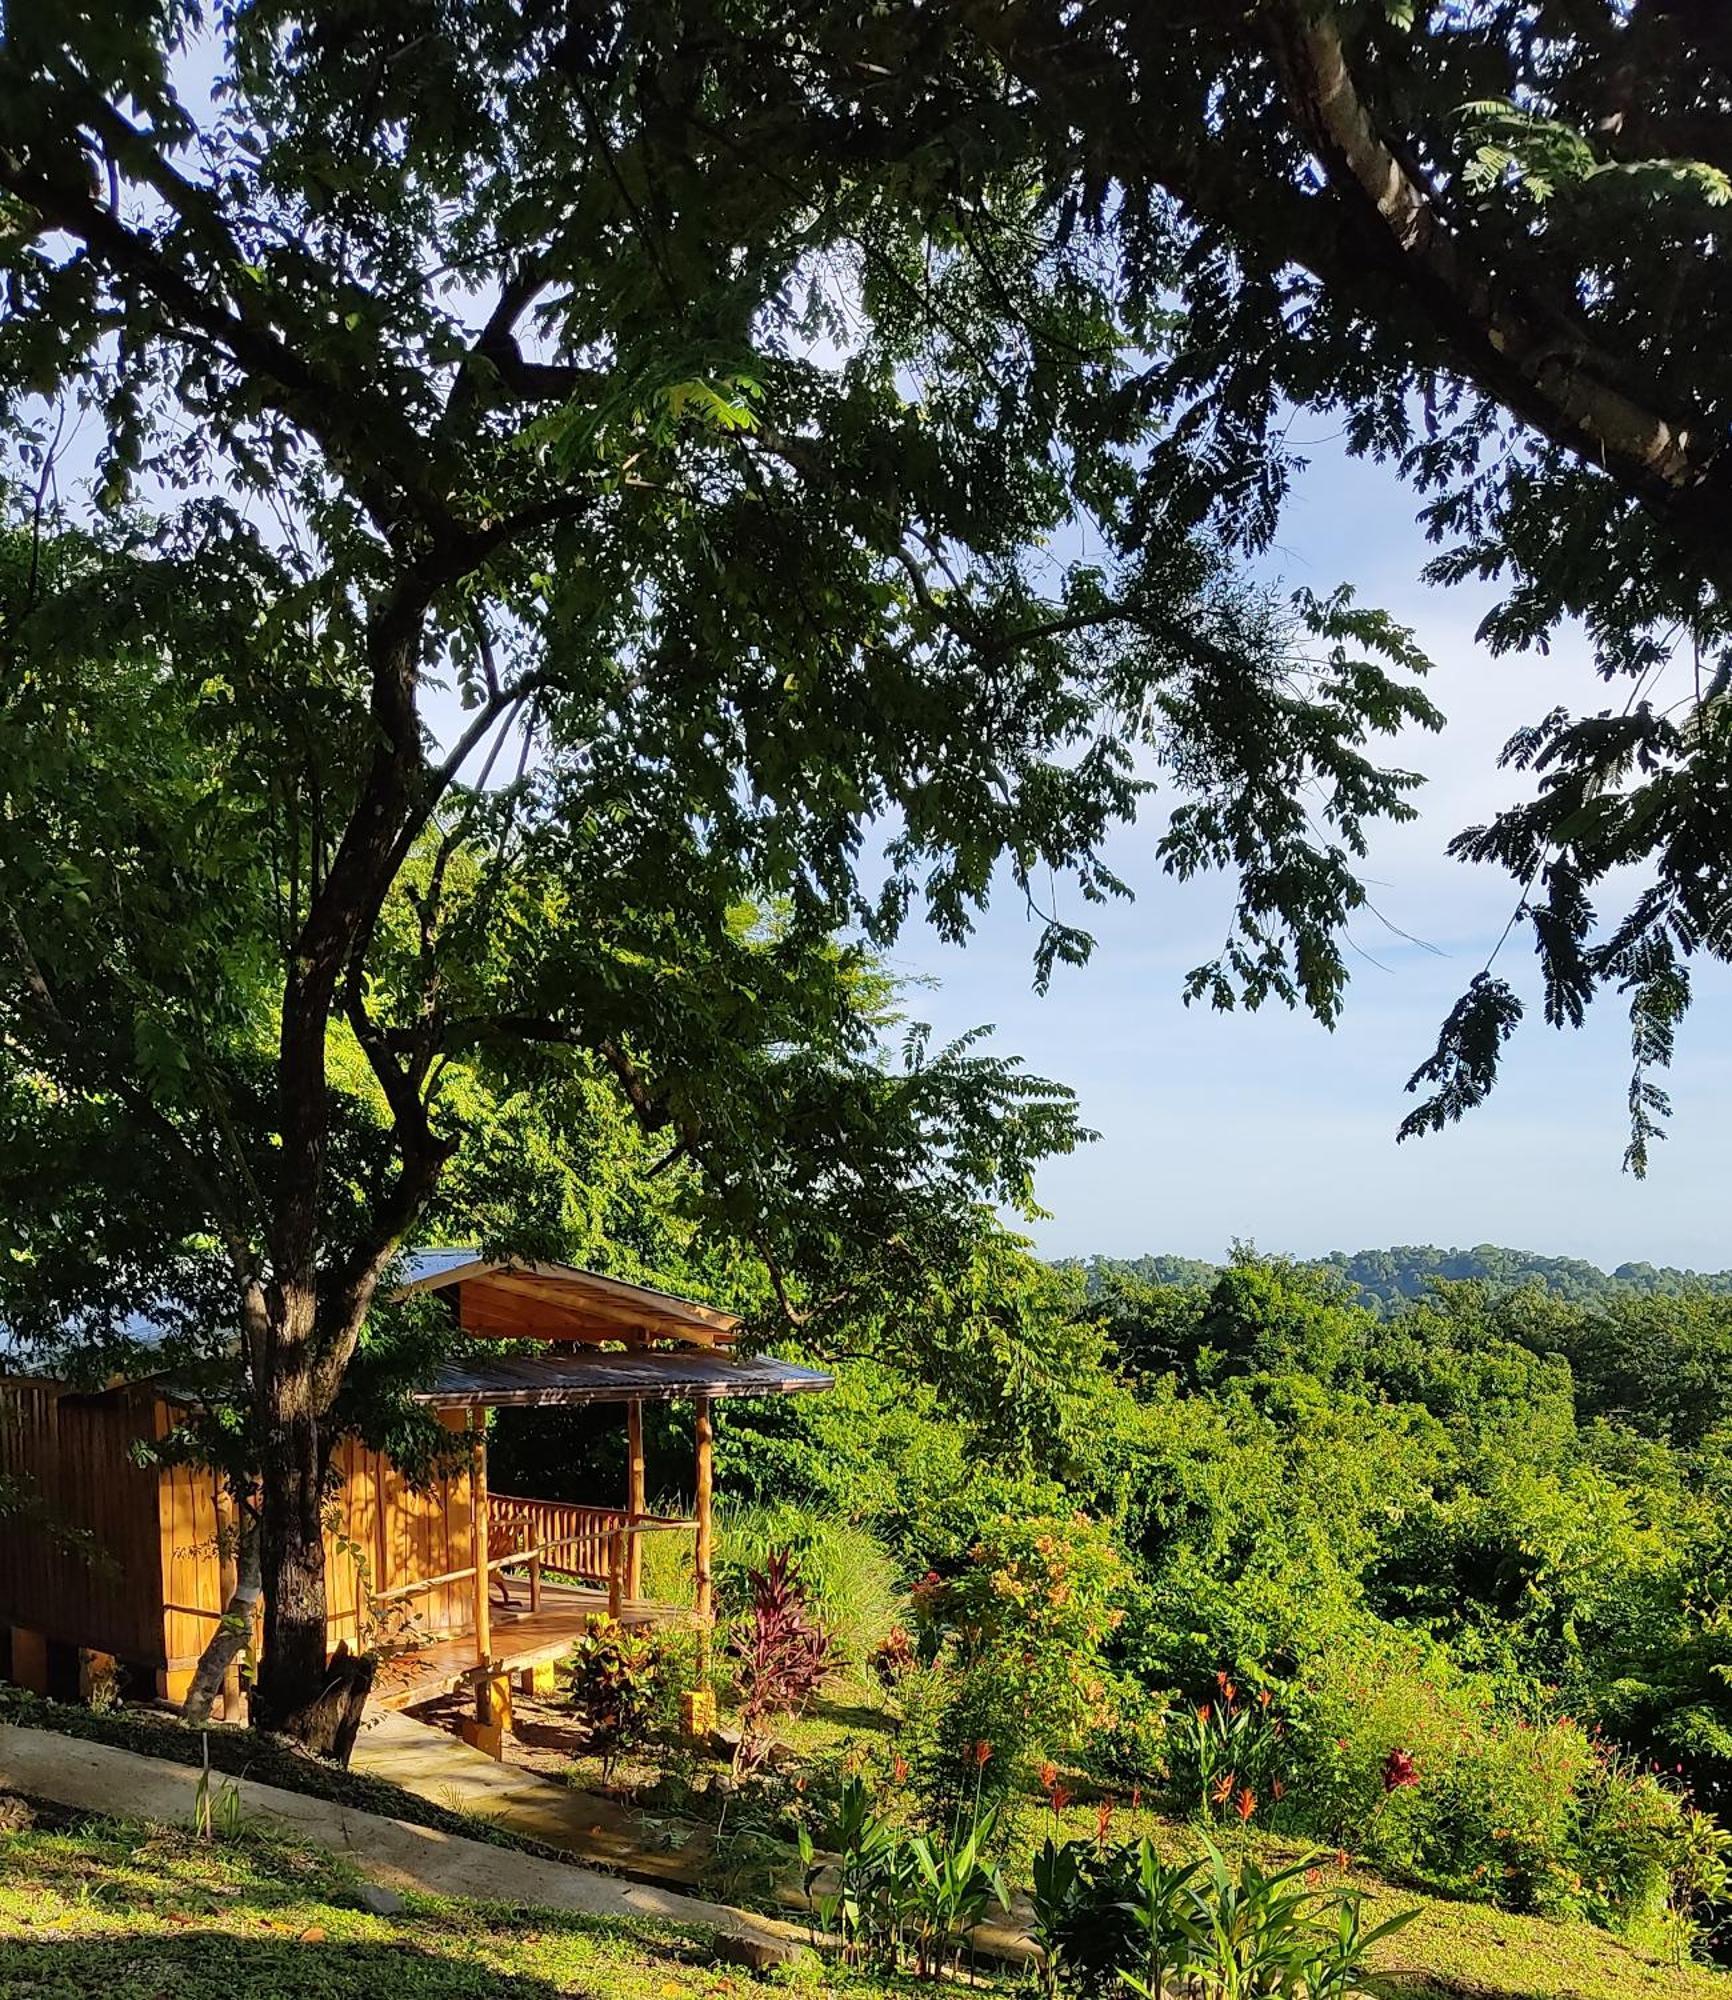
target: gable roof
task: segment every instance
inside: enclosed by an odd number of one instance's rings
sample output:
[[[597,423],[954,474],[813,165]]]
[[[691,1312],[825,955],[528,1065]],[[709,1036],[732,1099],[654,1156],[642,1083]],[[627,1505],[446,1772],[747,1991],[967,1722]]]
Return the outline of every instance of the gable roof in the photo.
[[[738,1316],[664,1291],[567,1264],[526,1259],[486,1260],[473,1248],[419,1249],[406,1257],[410,1276],[397,1295],[459,1288],[458,1319],[466,1331],[483,1336],[553,1340],[607,1341],[659,1339],[712,1348],[731,1347],[740,1324]]]

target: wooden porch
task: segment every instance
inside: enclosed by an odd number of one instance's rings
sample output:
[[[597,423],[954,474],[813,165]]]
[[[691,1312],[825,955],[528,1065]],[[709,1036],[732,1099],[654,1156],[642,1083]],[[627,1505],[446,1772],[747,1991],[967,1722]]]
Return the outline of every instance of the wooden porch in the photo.
[[[484,1451],[478,1427],[471,1483],[477,1539],[489,1550],[485,1563],[397,1586],[374,1597],[374,1615],[387,1630],[400,1608],[400,1636],[386,1641],[371,1701],[379,1707],[400,1710],[468,1686],[478,1694],[478,1720],[485,1726],[495,1708],[508,1717],[509,1700],[502,1686],[514,1677],[550,1667],[567,1653],[592,1616],[606,1616],[626,1625],[654,1624],[689,1615],[688,1608],[641,1598],[642,1537],[655,1532],[693,1536],[695,1573],[707,1585],[708,1507],[689,1519],[488,1493]],[[418,1636],[413,1623],[413,1602],[468,1583],[474,1614],[464,1627]]]

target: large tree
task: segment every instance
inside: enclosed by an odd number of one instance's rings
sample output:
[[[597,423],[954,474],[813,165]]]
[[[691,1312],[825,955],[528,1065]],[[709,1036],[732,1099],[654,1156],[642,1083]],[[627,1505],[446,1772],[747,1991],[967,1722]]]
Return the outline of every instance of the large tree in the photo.
[[[956,937],[1000,877],[1038,914],[1037,972],[1087,949],[1056,897],[1118,894],[1101,842],[1141,795],[1138,759],[1160,758],[1181,790],[1163,842],[1169,867],[1237,870],[1237,926],[1215,989],[1336,1009],[1366,822],[1406,807],[1407,779],[1368,760],[1367,738],[1429,714],[1406,636],[1341,597],[1284,604],[1236,584],[1215,532],[1151,501],[1141,470],[1158,414],[1124,372],[1166,323],[1050,224],[1020,114],[875,85],[902,23],[798,8],[400,0],[299,9],[276,0],[200,15],[181,0],[54,1],[9,13],[0,50],[0,369],[8,458],[0,716],[8,1322],[106,1337],[125,1310],[190,1297],[239,1330],[266,1602],[260,1718],[299,1728],[325,1673],[321,1522],[332,1432],[371,1301],[465,1138],[453,1066],[483,1064],[506,1090],[579,1058],[698,1176],[716,1218],[762,1251],[786,1312],[810,1320],[849,1296],[964,1295],[981,1270],[985,1205],[1026,1198],[1033,1159],[1075,1136],[1067,1104],[968,1048],[885,1062],[848,934],[882,946],[917,908]]]
[[[1335,413],[1353,452],[1392,461],[1420,496],[1437,581],[1486,578],[1502,588],[1481,635],[1495,651],[1546,647],[1579,622],[1609,693],[1535,719],[1506,755],[1531,780],[1488,825],[1462,831],[1453,851],[1507,868],[1540,959],[1548,1018],[1568,1026],[1608,987],[1627,995],[1633,1026],[1630,1165],[1641,1172],[1667,1106],[1653,1074],[1669,1060],[1695,954],[1732,957],[1727,861],[1732,843],[1732,264],[1732,23],[1719,0],[1131,0],[1021,0],[953,11],[935,89],[1025,121],[1039,136],[1041,182],[1064,225],[1093,232],[1129,286],[1170,309],[1169,334],[1138,386],[1172,420],[1145,468],[1153,492],[1241,542],[1269,540],[1295,463],[1294,409]],[[1512,986],[1487,965],[1413,1082],[1431,1090],[1402,1131],[1434,1130],[1484,1098],[1523,1009]],[[908,10],[905,48],[935,48],[928,9]]]

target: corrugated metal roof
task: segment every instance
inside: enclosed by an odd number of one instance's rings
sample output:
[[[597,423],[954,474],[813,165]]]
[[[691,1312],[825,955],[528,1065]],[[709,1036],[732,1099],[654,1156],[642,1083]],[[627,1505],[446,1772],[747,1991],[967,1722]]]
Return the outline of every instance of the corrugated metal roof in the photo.
[[[587,1350],[554,1354],[506,1354],[477,1358],[442,1368],[431,1385],[415,1393],[415,1401],[439,1407],[469,1407],[580,1404],[641,1398],[653,1401],[687,1400],[699,1397],[759,1397],[828,1390],[835,1379],[824,1372],[768,1357],[746,1359],[692,1350]]]

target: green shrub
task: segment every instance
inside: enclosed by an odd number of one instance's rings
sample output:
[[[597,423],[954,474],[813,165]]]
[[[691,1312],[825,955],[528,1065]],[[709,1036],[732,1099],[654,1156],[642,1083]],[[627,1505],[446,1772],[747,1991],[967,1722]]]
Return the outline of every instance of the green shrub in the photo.
[[[922,1670],[907,1676],[898,1688],[917,1770],[935,1817],[945,1817],[978,1788],[983,1767],[989,1796],[1002,1798],[1025,1782],[1036,1760],[1075,1753],[1112,1730],[1126,1696],[1107,1656],[1121,1613],[1128,1572],[1106,1529],[1080,1514],[1001,1518],[985,1529],[962,1573],[951,1579],[930,1575],[913,1591]]]
[[[1295,1697],[1289,1742],[1294,1771],[1290,1797],[1307,1828],[1438,1887],[1546,1916],[1581,1915],[1652,1945],[1675,1938],[1679,1925],[1724,1889],[1714,1840],[1691,1835],[1695,1820],[1676,1793],[1572,1721],[1500,1693],[1491,1676],[1463,1674],[1436,1646],[1391,1644],[1343,1649],[1312,1662]]]
[[[604,1616],[590,1615],[584,1631],[557,1670],[566,1683],[571,1707],[585,1725],[591,1747],[602,1755],[604,1775],[610,1775],[620,1753],[647,1732],[657,1687],[663,1677],[663,1663],[657,1640],[648,1632],[631,1630]]]

